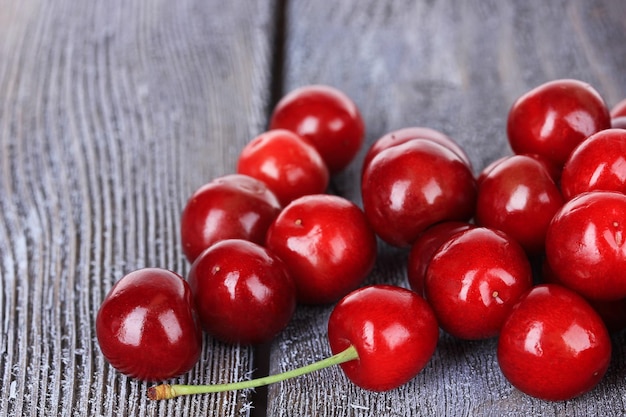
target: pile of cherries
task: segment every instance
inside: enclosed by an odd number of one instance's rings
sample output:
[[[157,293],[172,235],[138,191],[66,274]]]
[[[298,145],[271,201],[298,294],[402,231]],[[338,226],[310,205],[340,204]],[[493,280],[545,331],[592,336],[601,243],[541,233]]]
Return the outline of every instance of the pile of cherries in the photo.
[[[259,386],[338,364],[350,380],[366,390],[387,391],[408,382],[424,368],[436,350],[440,329],[459,339],[474,340],[498,337],[497,359],[504,376],[521,391],[538,398],[557,401],[573,398],[594,388],[607,371],[611,356],[610,333],[626,326],[626,99],[610,110],[596,90],[579,80],[561,79],[542,84],[518,98],[508,113],[507,134],[513,154],[493,162],[476,175],[465,151],[447,135],[426,127],[407,127],[384,135],[367,150],[361,173],[362,209],[348,199],[326,193],[330,176],[350,165],[364,143],[364,122],[354,102],[338,89],[319,85],[301,87],[284,96],[272,113],[269,129],[248,143],[239,156],[237,172],[210,181],[192,194],[182,212],[180,231],[184,254],[191,264],[186,280],[175,272],[149,267],[129,273],[116,283],[101,305],[95,324],[102,355],[119,371],[138,380],[162,381],[191,370],[200,357],[203,330],[218,340],[238,344],[260,344],[270,341],[287,326],[298,304],[335,305],[328,321],[328,337],[333,356],[317,364],[256,380],[209,386],[159,385],[149,389],[148,396],[154,399]],[[384,284],[362,286],[376,263],[377,239],[408,251],[407,276],[410,289]]]

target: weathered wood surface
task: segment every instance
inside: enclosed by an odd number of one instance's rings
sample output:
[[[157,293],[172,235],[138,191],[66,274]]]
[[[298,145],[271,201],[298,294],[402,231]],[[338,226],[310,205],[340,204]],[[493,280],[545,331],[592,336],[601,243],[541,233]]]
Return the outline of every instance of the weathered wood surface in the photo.
[[[162,266],[184,273],[189,269],[179,247],[178,216],[191,191],[213,177],[233,172],[238,152],[247,141],[265,128],[276,84],[285,92],[302,84],[325,83],[341,88],[358,103],[367,124],[367,145],[389,130],[415,124],[440,129],[465,146],[477,172],[490,161],[509,152],[504,129],[507,108],[519,94],[544,81],[563,77],[580,78],[593,84],[611,105],[626,96],[626,2],[616,0],[528,1],[403,1],[343,0],[338,2],[288,1],[74,1],[0,0],[0,313],[0,415],[143,416],[214,416],[265,415],[265,402],[248,392],[203,396],[156,403],[145,400],[146,385],[121,376],[106,364],[95,341],[94,316],[106,292],[122,274],[142,266]],[[405,387],[375,395],[353,387],[336,367],[268,388],[267,416],[329,416],[532,415],[552,416],[623,415],[626,407],[624,333],[615,336],[615,360],[606,378],[595,391],[571,402],[549,403],[525,397],[507,384],[497,368],[493,341],[462,343],[442,334],[438,352],[423,373]],[[289,369],[329,355],[325,333],[329,307],[300,307],[290,327],[270,346],[270,372]],[[212,382],[246,378],[265,361],[250,348],[223,345],[208,339],[200,362],[181,382]],[[377,266],[368,281],[406,285],[404,264],[407,254],[382,244]],[[359,175],[362,152],[356,162],[333,179],[331,190],[360,204]],[[284,6],[284,45],[274,39]],[[273,57],[283,58],[282,70],[274,66]]]
[[[193,190],[214,177],[234,170],[237,154],[247,141],[265,127],[270,97],[274,3],[266,1],[63,1],[0,1],[0,263],[2,278],[0,293],[1,330],[0,347],[0,415],[153,416],[246,415],[250,407],[250,392],[232,393],[157,403],[147,401],[144,384],[129,380],[106,365],[95,340],[94,320],[98,307],[112,284],[127,272],[145,266],[165,267],[184,274],[188,267],[180,248],[178,222],[182,207]],[[254,367],[251,348],[226,346],[208,340],[199,365],[180,381],[191,382],[226,381],[246,378]]]

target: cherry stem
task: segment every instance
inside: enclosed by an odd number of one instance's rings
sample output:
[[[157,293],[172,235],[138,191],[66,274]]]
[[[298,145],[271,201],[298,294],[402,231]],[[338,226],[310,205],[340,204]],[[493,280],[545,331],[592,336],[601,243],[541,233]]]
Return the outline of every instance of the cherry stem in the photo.
[[[208,385],[176,385],[162,384],[148,388],[148,397],[152,400],[158,400],[171,399],[179,396],[222,392],[254,388],[267,385],[300,376],[343,363],[358,359],[359,358],[356,348],[351,345],[346,349],[337,354],[317,362],[292,370],[277,374],[255,379],[231,383]]]

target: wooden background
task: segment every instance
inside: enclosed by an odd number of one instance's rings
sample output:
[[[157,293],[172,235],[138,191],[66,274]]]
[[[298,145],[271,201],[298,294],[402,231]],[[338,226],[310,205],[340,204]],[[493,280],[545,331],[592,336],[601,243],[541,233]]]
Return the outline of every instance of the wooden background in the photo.
[[[239,149],[266,127],[269,113],[279,96],[300,85],[318,83],[334,85],[353,97],[366,121],[368,145],[391,129],[417,125],[439,129],[457,140],[468,153],[477,172],[495,158],[510,153],[504,129],[508,107],[522,92],[554,78],[577,78],[593,84],[611,106],[626,96],[626,4],[623,0],[411,1],[342,0],[337,2],[296,0],[166,0],[0,0],[0,365],[0,415],[7,416],[442,416],[554,416],[623,415],[626,405],[626,334],[615,334],[614,361],[604,381],[592,392],[572,401],[552,403],[531,399],[512,388],[498,371],[494,340],[467,343],[442,335],[438,351],[424,371],[409,384],[391,392],[375,394],[357,389],[335,368],[252,392],[216,394],[155,403],[145,399],[146,384],[127,379],[108,366],[100,353],[94,333],[94,315],[111,285],[127,272],[143,266],[166,267],[185,274],[189,266],[182,255],[178,231],[179,214],[192,191],[214,177],[234,172]],[[329,355],[325,332],[330,307],[300,307],[292,323],[273,344],[256,348],[228,346],[207,338],[200,364],[177,381],[188,383],[225,382],[292,368]],[[367,283],[386,282],[406,286],[405,267],[406,253],[381,244],[379,260]],[[359,173],[365,147],[351,166],[333,178],[330,190],[360,204]]]

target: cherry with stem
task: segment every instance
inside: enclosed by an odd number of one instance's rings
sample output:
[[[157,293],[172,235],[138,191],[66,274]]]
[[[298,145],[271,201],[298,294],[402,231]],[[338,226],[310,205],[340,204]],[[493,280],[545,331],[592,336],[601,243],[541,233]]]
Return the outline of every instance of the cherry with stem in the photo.
[[[328,320],[328,337],[332,356],[321,361],[279,374],[241,382],[212,385],[172,385],[164,384],[149,388],[148,397],[154,400],[169,399],[184,395],[211,393],[254,388],[282,381],[336,365],[340,366],[345,374],[355,385],[370,391],[387,391],[405,384],[419,373],[426,365],[434,353],[438,341],[439,329],[435,315],[428,303],[414,291],[392,285],[376,284],[357,289],[342,298],[333,309]]]

